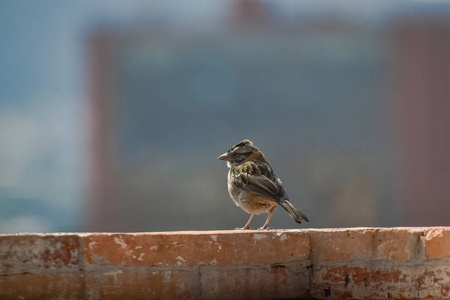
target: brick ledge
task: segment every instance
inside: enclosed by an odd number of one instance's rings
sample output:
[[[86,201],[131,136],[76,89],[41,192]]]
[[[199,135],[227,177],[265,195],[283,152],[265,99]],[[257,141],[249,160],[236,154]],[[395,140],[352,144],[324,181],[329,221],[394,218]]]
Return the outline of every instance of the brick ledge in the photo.
[[[354,299],[366,298],[383,299],[407,298],[414,299],[450,299],[450,227],[429,227],[367,228],[352,228],[326,229],[193,231],[136,233],[64,233],[0,235],[0,299],[37,299],[54,299],[58,298],[71,299],[150,299],[154,298],[201,299],[243,299],[304,298],[335,299],[339,298]]]

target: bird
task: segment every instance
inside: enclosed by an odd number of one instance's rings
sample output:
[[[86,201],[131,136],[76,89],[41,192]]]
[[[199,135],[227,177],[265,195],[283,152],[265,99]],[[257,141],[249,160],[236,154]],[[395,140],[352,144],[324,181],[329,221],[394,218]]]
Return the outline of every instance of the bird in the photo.
[[[251,215],[243,228],[236,228],[244,230],[250,229],[250,224],[254,215],[265,213],[269,214],[264,224],[260,229],[267,229],[268,224],[274,211],[277,206],[281,206],[291,217],[296,222],[300,224],[303,221],[310,222],[305,214],[297,207],[291,203],[282,182],[275,173],[270,165],[266,160],[264,155],[250,140],[246,139],[231,147],[228,151],[218,157],[219,160],[226,161],[229,169],[227,179],[228,191],[235,204]]]

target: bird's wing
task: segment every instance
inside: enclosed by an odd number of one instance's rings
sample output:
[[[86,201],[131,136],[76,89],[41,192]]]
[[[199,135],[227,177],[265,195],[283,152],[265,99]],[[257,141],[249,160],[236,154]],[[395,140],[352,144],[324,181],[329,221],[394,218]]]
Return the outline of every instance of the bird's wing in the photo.
[[[282,197],[285,192],[280,180],[276,177],[273,178],[273,180],[263,175],[252,175],[245,173],[246,174],[241,174],[239,178],[242,183],[242,188],[252,193],[272,199],[278,202],[280,197]]]

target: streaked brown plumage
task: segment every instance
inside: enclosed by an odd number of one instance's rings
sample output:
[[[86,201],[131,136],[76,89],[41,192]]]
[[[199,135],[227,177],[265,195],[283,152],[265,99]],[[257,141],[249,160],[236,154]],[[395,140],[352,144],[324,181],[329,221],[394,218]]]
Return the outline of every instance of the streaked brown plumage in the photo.
[[[291,203],[282,183],[264,157],[263,153],[257,148],[253,144],[250,140],[243,140],[232,147],[217,159],[226,161],[229,168],[228,177],[228,191],[234,203],[245,211],[251,215],[246,225],[242,229],[248,229],[253,216],[263,213],[269,213],[265,223],[260,229],[266,229],[272,214],[277,205],[281,205],[297,223],[309,222],[308,218],[295,206]]]

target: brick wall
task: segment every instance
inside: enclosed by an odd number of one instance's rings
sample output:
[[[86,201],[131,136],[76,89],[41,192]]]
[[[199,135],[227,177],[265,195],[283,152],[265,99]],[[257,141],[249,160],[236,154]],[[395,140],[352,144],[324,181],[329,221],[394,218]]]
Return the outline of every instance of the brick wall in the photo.
[[[244,231],[167,232],[161,233],[113,233],[0,235],[0,299],[188,299],[228,299],[319,298],[324,299],[351,298],[370,298],[374,299],[409,298],[450,298],[450,227],[430,227],[426,228],[368,228]]]

